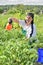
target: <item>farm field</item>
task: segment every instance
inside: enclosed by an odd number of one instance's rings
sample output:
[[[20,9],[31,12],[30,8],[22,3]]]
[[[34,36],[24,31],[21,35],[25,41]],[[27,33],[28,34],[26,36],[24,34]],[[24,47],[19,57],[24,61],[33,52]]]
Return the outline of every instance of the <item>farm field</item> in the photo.
[[[37,35],[38,41],[34,43],[31,43],[30,45],[29,40],[30,39],[26,40],[25,37],[26,36],[22,33],[21,26],[20,28],[18,24],[13,22],[12,24],[13,26],[12,30],[9,31],[5,30],[5,27],[8,21],[8,18],[11,17],[15,17],[19,19],[25,19],[26,14],[25,16],[25,14],[21,14],[21,12],[18,13],[14,13],[16,14],[11,13],[11,14],[8,13],[4,15],[5,14],[0,14],[0,65],[34,65],[34,64],[36,61],[38,57],[37,52],[38,48],[43,48],[43,14],[37,15],[38,14],[34,14],[35,18],[34,16],[34,22],[36,25],[37,31]],[[19,31],[18,32],[18,30],[19,30]]]

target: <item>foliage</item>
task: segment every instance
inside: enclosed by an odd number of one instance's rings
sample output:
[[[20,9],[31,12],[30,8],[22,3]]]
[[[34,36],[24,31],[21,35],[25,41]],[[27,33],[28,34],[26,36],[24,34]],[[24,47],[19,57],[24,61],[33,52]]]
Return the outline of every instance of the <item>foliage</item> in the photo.
[[[19,19],[25,19],[26,12],[31,11],[29,10],[30,9],[30,7],[29,8],[27,7],[28,10],[25,11],[24,13],[24,10],[22,10],[23,9],[22,6],[20,6],[21,7],[20,10],[19,9],[16,10],[16,13],[14,13],[14,9],[11,14],[11,9],[8,10],[7,12],[7,14],[4,15],[0,14],[0,65],[34,65],[35,62],[36,62],[37,59],[39,57],[37,56],[37,50],[38,50],[38,48],[43,48],[43,14],[42,15],[37,15],[35,13],[34,22],[35,22],[37,29],[37,38],[38,38],[39,42],[38,41],[34,43],[32,43],[30,44],[29,39],[26,39],[24,34],[22,33],[22,28],[21,27],[19,27],[19,25],[13,22],[12,25],[13,25],[13,27],[12,30],[9,31],[5,30],[6,23],[7,24],[8,20],[9,17],[15,17]],[[35,11],[31,9],[32,11]],[[19,6],[19,5],[18,5]],[[36,7],[35,7],[36,8]],[[22,8],[22,9],[21,8]],[[25,9],[25,8],[24,9]],[[13,13],[14,13],[14,14]]]
[[[5,64],[10,65],[25,65],[26,63],[26,65],[30,64],[31,65],[31,63],[35,62],[37,58],[37,53],[36,49],[30,47],[32,46],[29,45],[29,41],[25,39],[24,35],[21,33],[21,30],[18,31],[17,29],[13,29],[10,31],[8,31],[0,29],[0,65],[7,65]],[[32,51],[32,52],[31,53],[31,51]]]

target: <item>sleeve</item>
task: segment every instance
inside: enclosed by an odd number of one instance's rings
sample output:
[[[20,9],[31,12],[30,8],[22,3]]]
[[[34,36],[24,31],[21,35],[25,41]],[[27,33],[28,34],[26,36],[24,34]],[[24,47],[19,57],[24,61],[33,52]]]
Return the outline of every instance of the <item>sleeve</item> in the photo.
[[[23,27],[25,26],[25,21],[23,20],[19,20],[19,25]]]
[[[35,37],[36,35],[36,27],[37,26],[33,25],[33,32],[32,37]]]

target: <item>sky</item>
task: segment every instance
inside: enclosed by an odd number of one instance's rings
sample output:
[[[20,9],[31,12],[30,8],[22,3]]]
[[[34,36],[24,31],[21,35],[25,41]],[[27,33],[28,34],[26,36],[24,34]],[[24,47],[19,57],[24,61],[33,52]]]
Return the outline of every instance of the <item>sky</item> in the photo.
[[[30,5],[43,5],[43,0],[0,0],[0,5],[11,5],[14,4],[12,5],[19,4]]]

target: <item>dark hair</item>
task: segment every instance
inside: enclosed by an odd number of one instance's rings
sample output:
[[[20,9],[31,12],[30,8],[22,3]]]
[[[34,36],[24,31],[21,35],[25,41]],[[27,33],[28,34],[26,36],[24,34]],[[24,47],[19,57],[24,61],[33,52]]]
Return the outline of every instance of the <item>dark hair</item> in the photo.
[[[32,13],[27,13],[27,15],[32,17],[33,20],[31,22],[31,26],[32,30],[30,36],[31,37],[32,37],[33,31],[33,27],[34,21],[33,23],[34,19],[34,14]]]
[[[9,19],[8,23],[11,24],[12,24],[12,19]]]

